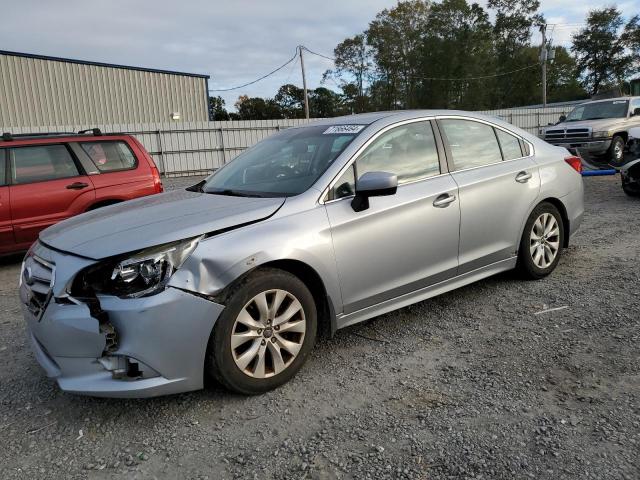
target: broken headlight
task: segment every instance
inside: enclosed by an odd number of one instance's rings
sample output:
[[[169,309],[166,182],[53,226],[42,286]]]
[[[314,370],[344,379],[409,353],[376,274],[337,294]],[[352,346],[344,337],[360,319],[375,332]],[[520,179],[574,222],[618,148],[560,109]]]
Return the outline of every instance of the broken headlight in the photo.
[[[126,298],[137,298],[154,294],[164,289],[173,273],[180,267],[193,251],[197,245],[201,237],[166,244],[139,251],[129,256],[109,260],[92,267],[83,272],[73,285],[77,295],[80,289],[86,296],[92,293],[98,293]]]

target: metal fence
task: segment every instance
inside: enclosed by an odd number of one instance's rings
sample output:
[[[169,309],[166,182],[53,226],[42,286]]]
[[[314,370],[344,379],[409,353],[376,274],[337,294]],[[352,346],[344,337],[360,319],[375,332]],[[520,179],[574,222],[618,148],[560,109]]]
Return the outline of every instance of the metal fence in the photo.
[[[304,124],[314,120],[294,119],[279,120],[163,123],[153,124],[121,124],[99,125],[102,131],[110,133],[125,133],[134,135],[150,153],[163,174],[169,176],[204,175],[225,164],[241,152],[264,138],[286,128]],[[495,116],[535,134],[540,127],[556,121],[561,114],[566,114],[572,106],[547,108],[523,108],[483,111],[484,114]],[[71,126],[46,126],[34,128],[9,128],[14,133],[24,133],[54,131],[65,131],[72,132],[91,127],[93,125],[73,125]]]

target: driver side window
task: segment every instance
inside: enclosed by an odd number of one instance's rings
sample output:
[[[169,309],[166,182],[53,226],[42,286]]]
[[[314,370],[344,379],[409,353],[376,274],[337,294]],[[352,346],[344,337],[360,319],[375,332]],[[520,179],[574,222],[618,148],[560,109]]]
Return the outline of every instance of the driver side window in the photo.
[[[399,185],[423,179],[440,174],[440,168],[437,148],[433,131],[429,121],[419,121],[392,128],[375,139],[360,155],[351,167],[343,173],[329,193],[328,200],[332,200],[351,196],[355,194],[356,177],[360,178],[365,172],[380,171],[397,174]]]
[[[403,125],[393,128],[381,135],[368,146],[355,162],[357,177],[360,178],[364,173],[374,171],[382,171],[396,174],[400,185],[440,174],[440,170],[437,149],[431,124],[428,120]]]

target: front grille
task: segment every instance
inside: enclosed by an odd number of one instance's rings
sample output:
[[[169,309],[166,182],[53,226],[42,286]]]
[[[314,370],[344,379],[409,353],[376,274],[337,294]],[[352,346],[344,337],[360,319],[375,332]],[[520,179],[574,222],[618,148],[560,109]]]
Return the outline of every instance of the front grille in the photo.
[[[21,280],[27,292],[26,300],[26,304],[29,309],[35,316],[40,317],[40,316],[50,299],[55,281],[55,265],[35,255],[28,255],[25,260],[21,274]]]
[[[583,127],[577,128],[563,128],[549,129],[545,131],[545,140],[549,142],[582,141],[591,139],[591,127]]]

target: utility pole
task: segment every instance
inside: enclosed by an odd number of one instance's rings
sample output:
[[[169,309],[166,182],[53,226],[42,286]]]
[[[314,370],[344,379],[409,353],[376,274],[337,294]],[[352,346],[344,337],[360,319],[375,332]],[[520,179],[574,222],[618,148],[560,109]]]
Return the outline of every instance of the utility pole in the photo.
[[[540,53],[540,59],[542,66],[542,102],[544,108],[547,104],[547,69],[546,71],[548,52],[547,47],[546,28],[546,24],[540,24],[540,30],[542,37],[542,45]]]
[[[309,108],[308,95],[305,70],[303,55],[303,51],[304,47],[301,45],[298,47],[300,59],[301,68],[303,84],[304,96],[304,104],[305,118],[309,120]]]

